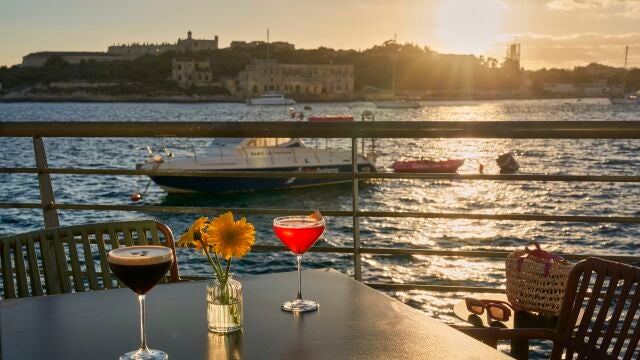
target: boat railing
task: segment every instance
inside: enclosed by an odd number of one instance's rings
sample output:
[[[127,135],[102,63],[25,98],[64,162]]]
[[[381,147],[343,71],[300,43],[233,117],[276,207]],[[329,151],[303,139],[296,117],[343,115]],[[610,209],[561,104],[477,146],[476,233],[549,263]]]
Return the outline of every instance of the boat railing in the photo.
[[[354,165],[358,158],[358,139],[367,138],[498,138],[523,139],[640,139],[640,122],[610,121],[469,121],[391,122],[387,121],[334,123],[285,121],[281,122],[153,122],[153,126],[148,122],[9,122],[0,123],[0,137],[28,137],[33,139],[36,167],[1,167],[0,174],[35,174],[39,180],[40,202],[0,202],[0,209],[42,209],[45,227],[59,226],[58,211],[86,210],[173,213],[209,213],[229,210],[241,215],[287,215],[306,214],[308,209],[262,208],[215,208],[196,206],[178,206],[88,203],[59,203],[55,201],[51,176],[61,175],[126,176],[155,175],[219,177],[278,178],[308,178],[350,180],[352,196],[350,210],[321,209],[326,216],[349,217],[353,221],[352,242],[351,246],[331,247],[314,247],[309,251],[353,255],[353,276],[362,282],[362,255],[414,255],[456,258],[476,258],[505,259],[508,251],[472,251],[422,248],[383,248],[362,246],[360,238],[360,218],[373,218],[469,219],[495,221],[558,222],[640,224],[640,216],[604,216],[512,213],[496,214],[457,212],[394,211],[388,209],[373,211],[359,209],[359,180],[380,179],[401,179],[522,182],[527,181],[562,182],[640,183],[640,175],[536,174],[450,174],[361,172],[353,165],[351,173],[230,171],[205,173],[192,171],[101,168],[60,168],[48,166],[43,138],[48,137],[82,138],[87,137],[147,138],[158,137],[198,138],[229,137],[270,137],[339,138],[351,140],[351,160]],[[384,290],[424,290],[428,291],[497,293],[504,292],[504,288],[490,287],[405,283],[364,282],[369,286]],[[640,263],[640,255],[562,254],[566,259],[577,260],[593,255],[608,259],[629,263]],[[287,251],[283,246],[257,244],[254,251]]]

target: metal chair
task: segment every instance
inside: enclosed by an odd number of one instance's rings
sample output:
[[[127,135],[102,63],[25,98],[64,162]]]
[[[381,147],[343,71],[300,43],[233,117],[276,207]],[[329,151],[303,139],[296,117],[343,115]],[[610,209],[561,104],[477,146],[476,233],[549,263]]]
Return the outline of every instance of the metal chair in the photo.
[[[109,289],[122,286],[110,271],[107,259],[108,250],[122,246],[143,245],[149,244],[168,246],[175,253],[174,237],[169,227],[155,220],[142,220],[99,223],[63,227],[41,230],[0,238],[0,264],[2,272],[2,299],[56,294],[94,290]],[[163,282],[180,282],[177,261],[174,261],[169,273]]]
[[[565,291],[565,297],[563,301],[555,330],[541,329],[457,328],[467,334],[488,343],[495,344],[497,340],[544,339],[553,341],[551,359],[635,359],[639,357],[637,346],[640,338],[640,328],[638,307],[640,302],[640,268],[597,258],[590,258],[576,264],[570,273]]]

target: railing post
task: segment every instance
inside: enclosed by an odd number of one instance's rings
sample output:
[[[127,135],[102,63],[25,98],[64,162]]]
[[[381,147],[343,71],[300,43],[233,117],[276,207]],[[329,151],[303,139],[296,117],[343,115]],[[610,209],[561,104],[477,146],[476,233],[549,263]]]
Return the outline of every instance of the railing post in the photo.
[[[358,215],[359,210],[358,201],[359,196],[358,193],[358,161],[357,138],[353,137],[352,140],[352,210],[353,226],[354,270],[354,276],[356,280],[361,281],[361,266],[360,243],[359,218]]]
[[[36,164],[37,169],[41,202],[43,212],[45,228],[59,227],[59,220],[57,212],[55,208],[55,202],[53,190],[49,173],[45,171],[48,168],[45,149],[43,141],[41,137],[33,137],[33,141]]]

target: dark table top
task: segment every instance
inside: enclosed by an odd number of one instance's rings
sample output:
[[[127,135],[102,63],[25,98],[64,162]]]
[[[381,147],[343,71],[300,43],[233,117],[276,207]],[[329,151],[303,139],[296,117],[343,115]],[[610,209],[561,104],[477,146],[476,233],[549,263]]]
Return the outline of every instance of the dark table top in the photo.
[[[405,305],[334,270],[313,270],[303,272],[303,295],[320,303],[319,311],[296,315],[279,310],[281,303],[294,297],[297,290],[297,276],[296,272],[243,277],[244,323],[242,332],[224,336],[209,333],[206,326],[205,282],[191,282],[156,286],[147,296],[147,326],[149,346],[168,352],[170,359],[474,359],[499,359],[507,356],[429,317],[420,311]],[[0,301],[0,332],[2,359],[116,359],[118,355],[138,347],[138,305],[135,295],[128,289],[111,290],[6,300]]]

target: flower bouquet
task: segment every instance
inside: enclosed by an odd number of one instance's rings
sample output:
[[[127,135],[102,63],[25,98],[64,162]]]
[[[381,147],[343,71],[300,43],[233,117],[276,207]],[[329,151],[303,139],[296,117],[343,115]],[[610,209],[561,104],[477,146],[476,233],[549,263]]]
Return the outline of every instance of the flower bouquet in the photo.
[[[185,247],[192,247],[202,252],[207,258],[212,267],[215,277],[207,286],[207,298],[208,308],[207,313],[209,330],[218,333],[227,333],[242,329],[242,285],[234,279],[230,271],[232,259],[244,257],[250,250],[255,241],[255,230],[252,224],[248,223],[244,217],[236,221],[231,212],[227,212],[211,220],[207,217],[201,217],[195,220],[187,232],[180,237],[177,245]]]

